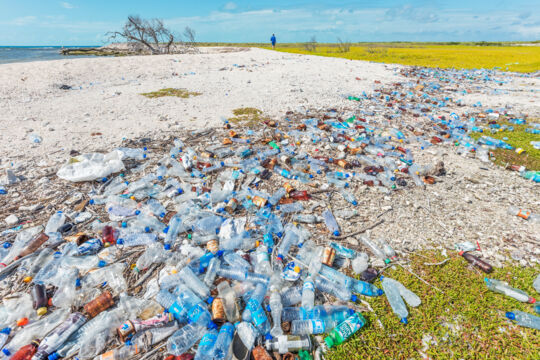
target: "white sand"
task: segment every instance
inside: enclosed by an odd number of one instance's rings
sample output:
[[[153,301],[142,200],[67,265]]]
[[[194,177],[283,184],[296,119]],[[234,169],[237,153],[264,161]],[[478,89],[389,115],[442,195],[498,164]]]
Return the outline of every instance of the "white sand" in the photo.
[[[280,53],[259,49],[221,53],[219,49],[206,48],[201,54],[112,58],[67,58],[62,60],[0,65],[0,147],[2,163],[51,154],[55,160],[65,159],[70,150],[86,151],[99,149],[108,150],[123,139],[139,135],[151,130],[173,130],[180,127],[192,129],[219,124],[221,116],[230,116],[233,109],[241,107],[256,107],[274,117],[282,117],[287,110],[294,110],[300,107],[338,107],[351,104],[343,99],[343,95],[371,92],[377,79],[384,84],[404,80],[398,73],[400,65],[388,65],[341,59]],[[480,100],[484,105],[499,106],[510,104],[525,112],[540,114],[538,93],[530,90],[540,88],[538,79],[516,77],[510,84],[499,87],[492,83],[482,84],[462,99],[470,104]],[[149,100],[139,94],[169,87],[181,88],[201,92],[201,96],[185,99],[170,97]],[[486,95],[485,86],[501,89],[512,89],[508,94]],[[37,133],[43,137],[43,144],[32,144],[28,139],[28,133]],[[61,84],[73,86],[75,90],[59,90]],[[99,131],[104,136],[90,136]]]

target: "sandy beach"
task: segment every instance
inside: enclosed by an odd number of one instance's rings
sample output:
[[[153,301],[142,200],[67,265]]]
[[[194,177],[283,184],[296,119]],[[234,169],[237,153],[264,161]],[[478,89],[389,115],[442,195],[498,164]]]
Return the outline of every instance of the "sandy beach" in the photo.
[[[230,117],[234,108],[255,107],[275,118],[282,118],[288,110],[350,106],[343,96],[372,92],[375,86],[406,80],[399,75],[400,65],[381,64],[334,58],[288,54],[259,49],[202,48],[200,54],[125,57],[117,58],[68,58],[61,60],[0,65],[0,149],[3,163],[37,156],[53,163],[65,160],[71,150],[84,151],[107,149],[126,138],[136,137],[154,130],[171,131],[182,129],[194,129],[219,124],[222,117]],[[494,108],[511,104],[516,111],[531,114],[540,114],[540,103],[538,95],[540,80],[516,75],[503,85],[495,88],[498,93],[493,94],[494,83],[471,84],[469,94],[458,94],[465,104],[473,104],[479,101]],[[172,97],[149,99],[139,94],[172,87],[201,92],[201,96],[184,99]],[[27,137],[35,133],[43,138],[42,144],[32,144]],[[73,90],[60,90],[61,85],[71,86]]]

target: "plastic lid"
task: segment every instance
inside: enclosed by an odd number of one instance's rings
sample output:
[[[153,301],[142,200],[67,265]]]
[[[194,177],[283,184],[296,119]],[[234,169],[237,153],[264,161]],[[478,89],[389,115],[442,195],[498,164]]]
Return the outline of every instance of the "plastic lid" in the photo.
[[[356,311],[352,309],[348,309],[348,311],[349,315],[353,315],[355,312]]]
[[[378,289],[377,291],[377,295],[380,296],[381,296],[385,293],[384,292],[382,289]]]
[[[206,302],[209,304],[212,304],[213,300],[214,302],[214,297],[210,296],[209,296]]]
[[[351,203],[355,206],[358,204],[356,200]]]
[[[119,238],[117,241],[117,244],[122,245],[124,242],[123,238]]]
[[[4,327],[1,331],[0,329],[0,333],[6,334],[9,335],[11,331],[11,328],[7,327],[5,329]]]
[[[7,242],[3,244],[3,248],[7,249],[8,248],[12,246],[12,244]]]
[[[528,302],[532,304],[536,303],[536,299],[531,297],[530,297]]]
[[[121,226],[124,228],[128,227],[127,226],[127,222],[122,222]]]
[[[169,230],[169,227],[168,226],[164,228],[163,233],[167,234]]]
[[[208,328],[211,329],[217,329],[217,325],[212,321],[208,324]]]
[[[136,210],[135,213],[135,215],[138,215],[142,212],[140,210]]]
[[[7,348],[3,348],[5,349],[2,349],[2,351],[6,356],[10,356],[11,354],[11,353]]]
[[[269,312],[271,312],[271,308],[270,305],[266,305],[266,310]]]
[[[89,202],[90,205],[93,205],[95,203],[94,199],[91,199]]]
[[[265,334],[265,339],[268,340],[269,340],[273,339],[272,335],[270,333],[266,333],[268,334]]]
[[[81,285],[81,279],[79,278],[78,277],[75,281],[75,283],[76,287],[80,287]]]
[[[333,235],[336,236],[340,236],[340,232],[336,230],[336,231],[333,232]]]
[[[103,177],[101,181],[103,182],[107,182],[108,181],[107,177]]]
[[[300,273],[301,270],[299,266],[294,266],[293,270],[295,271],[293,272]]]
[[[403,318],[399,321],[404,324],[408,324],[408,322],[407,318],[403,317],[405,318]]]
[[[515,320],[515,314],[512,312],[506,312],[506,316],[508,319]]]
[[[171,245],[169,244],[164,244],[164,249],[166,250],[170,250],[171,249]]]
[[[353,294],[351,297],[351,301],[356,302],[358,298],[357,295]]]
[[[46,314],[47,312],[47,307],[41,307],[37,309],[37,314],[38,316],[42,316]]]
[[[105,267],[107,265],[106,261],[102,260],[101,259],[98,263],[98,267]]]
[[[216,254],[215,253],[215,257],[219,257],[223,255],[224,251],[222,250],[218,250]]]

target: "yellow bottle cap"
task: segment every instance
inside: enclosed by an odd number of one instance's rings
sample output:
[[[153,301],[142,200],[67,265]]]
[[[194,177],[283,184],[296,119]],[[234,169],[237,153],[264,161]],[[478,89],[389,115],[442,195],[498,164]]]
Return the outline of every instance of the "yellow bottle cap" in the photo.
[[[23,282],[28,283],[30,283],[32,281],[33,277],[32,276],[28,276],[24,278],[23,281]]]
[[[260,241],[258,240],[256,240],[255,244],[257,248],[260,244]]]
[[[300,273],[300,267],[299,266],[296,266],[295,265],[294,270],[296,273]]]
[[[176,274],[178,271],[175,269],[171,270],[172,275],[173,274]]]
[[[135,197],[133,196],[131,196],[130,199],[135,200]]]
[[[47,307],[41,307],[37,309],[37,314],[38,316],[42,316],[46,314],[47,312]]]

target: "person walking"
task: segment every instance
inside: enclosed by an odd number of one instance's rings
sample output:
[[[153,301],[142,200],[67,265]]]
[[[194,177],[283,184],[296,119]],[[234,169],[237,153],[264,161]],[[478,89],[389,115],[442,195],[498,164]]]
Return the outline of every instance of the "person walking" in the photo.
[[[270,40],[271,40],[272,46],[273,51],[275,48],[276,42],[276,38],[275,34],[272,34],[272,36]]]

